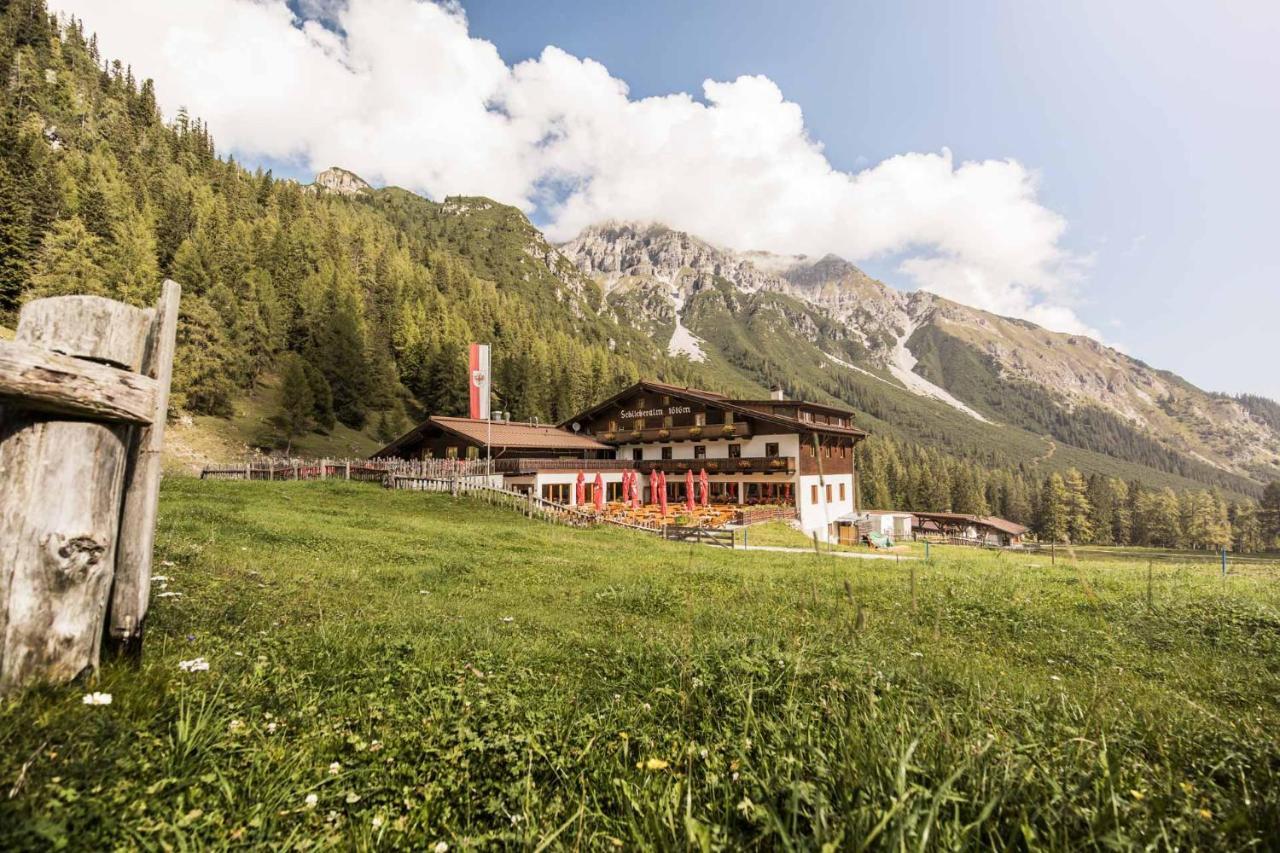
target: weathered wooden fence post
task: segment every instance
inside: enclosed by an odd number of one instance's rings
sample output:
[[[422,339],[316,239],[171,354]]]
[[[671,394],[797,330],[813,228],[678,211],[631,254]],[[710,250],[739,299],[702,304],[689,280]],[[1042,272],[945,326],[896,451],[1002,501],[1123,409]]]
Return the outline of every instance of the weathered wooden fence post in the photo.
[[[127,477],[121,521],[120,544],[110,608],[109,637],[113,652],[140,656],[144,624],[149,604],[154,542],[162,464],[162,453],[175,347],[181,288],[176,282],[166,281],[153,315],[141,372],[158,383],[152,423],[137,428]]]
[[[155,503],[179,289],[168,281],[158,309],[140,309],[91,295],[34,300],[22,309],[14,342],[0,342],[0,398],[4,399],[4,420],[0,435],[0,694],[36,681],[65,682],[97,666],[108,617],[115,582],[122,600],[135,602],[131,609],[121,605],[121,624],[137,631],[149,596],[149,564],[155,516]]]

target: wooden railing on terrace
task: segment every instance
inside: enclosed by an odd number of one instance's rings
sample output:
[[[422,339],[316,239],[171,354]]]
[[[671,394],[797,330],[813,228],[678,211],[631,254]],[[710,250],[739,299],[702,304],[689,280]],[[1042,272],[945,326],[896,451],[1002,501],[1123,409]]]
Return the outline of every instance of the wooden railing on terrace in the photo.
[[[612,472],[635,470],[647,475],[655,471],[682,475],[688,471],[698,472],[705,469],[709,475],[722,474],[794,474],[796,470],[796,457],[751,457],[739,458],[719,457],[704,458],[645,460],[615,459],[532,458],[500,459],[494,462],[494,473],[522,475],[548,471],[585,472]]]

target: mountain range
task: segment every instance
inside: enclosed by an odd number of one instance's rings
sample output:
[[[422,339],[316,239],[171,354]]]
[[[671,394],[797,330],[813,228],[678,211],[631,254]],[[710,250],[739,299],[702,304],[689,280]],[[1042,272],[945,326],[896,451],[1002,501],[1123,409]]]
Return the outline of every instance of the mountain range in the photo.
[[[1213,394],[1087,337],[1052,332],[1027,321],[999,316],[922,291],[901,292],[869,276],[852,264],[831,254],[820,258],[727,250],[662,225],[610,222],[591,227],[558,248],[583,273],[600,284],[613,311],[623,320],[643,327],[674,354],[705,363],[724,363],[758,376],[775,349],[787,354],[772,368],[840,396],[830,377],[836,374],[881,386],[888,395],[911,395],[993,431],[1016,429],[1079,448],[1244,490],[1280,475],[1280,431],[1265,399]],[[760,350],[763,363],[754,363],[752,349]]]

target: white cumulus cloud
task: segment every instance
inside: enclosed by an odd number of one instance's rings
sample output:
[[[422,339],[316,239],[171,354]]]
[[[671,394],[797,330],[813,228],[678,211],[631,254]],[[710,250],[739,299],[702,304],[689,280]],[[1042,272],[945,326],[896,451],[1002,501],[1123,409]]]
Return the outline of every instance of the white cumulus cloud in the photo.
[[[583,227],[604,219],[659,221],[732,248],[818,255],[833,252],[855,262],[890,257],[909,282],[968,304],[1072,332],[1094,334],[1070,307],[1082,262],[1061,247],[1067,221],[1038,201],[1036,173],[1012,159],[956,162],[950,152],[904,153],[852,173],[835,169],[807,133],[801,108],[763,75],[704,82],[699,98],[684,92],[635,100],[604,65],[549,46],[536,58],[508,66],[491,43],[471,36],[460,6],[408,0],[305,0],[300,8],[334,26],[297,18],[281,0],[53,0],[55,9],[81,17],[98,34],[105,54],[131,62],[138,77],[152,76],[167,115],[181,106],[208,121],[219,145],[243,158],[268,157],[305,163],[315,169],[341,164],[375,183],[392,183],[439,198],[451,194],[487,195],[541,215],[551,239],[568,239]]]

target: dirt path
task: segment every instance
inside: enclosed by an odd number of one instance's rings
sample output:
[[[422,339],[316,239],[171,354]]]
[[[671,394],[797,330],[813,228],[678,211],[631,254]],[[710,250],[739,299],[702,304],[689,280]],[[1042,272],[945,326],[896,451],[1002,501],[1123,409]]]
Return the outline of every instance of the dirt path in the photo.
[[[884,554],[862,553],[842,551],[823,551],[822,554],[836,557],[852,559],[883,560],[919,560],[919,557],[896,554]],[[813,549],[809,548],[774,546],[736,546],[734,550],[762,551],[805,554],[814,554]]]

